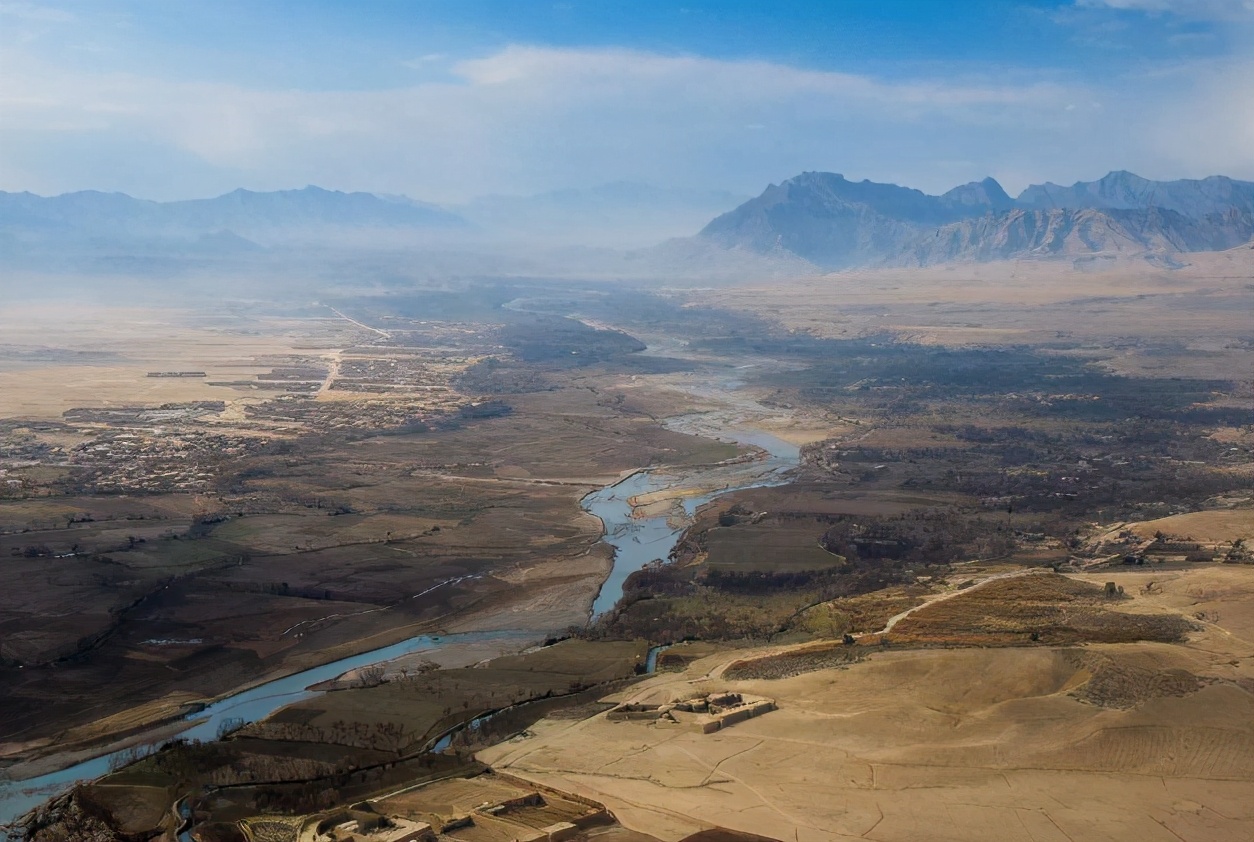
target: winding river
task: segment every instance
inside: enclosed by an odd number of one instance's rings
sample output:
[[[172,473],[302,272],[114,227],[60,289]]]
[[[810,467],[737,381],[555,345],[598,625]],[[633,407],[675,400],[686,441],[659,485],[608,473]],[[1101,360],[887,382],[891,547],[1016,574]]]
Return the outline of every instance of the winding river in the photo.
[[[520,636],[518,630],[452,634],[444,636],[420,635],[398,643],[345,658],[274,680],[226,697],[185,716],[187,727],[178,733],[165,736],[162,741],[179,737],[206,741],[215,739],[222,723],[229,719],[241,719],[247,722],[259,720],[290,704],[319,695],[320,691],[307,689],[312,685],[333,679],[348,671],[417,652],[439,649],[449,645],[471,643]],[[44,801],[69,789],[74,783],[99,777],[110,772],[110,762],[125,751],[118,751],[96,757],[48,774],[0,785],[0,825],[10,822]]]
[[[687,526],[664,514],[644,517],[634,512],[630,500],[637,496],[684,487],[689,479],[687,472],[677,473],[673,469],[639,470],[620,481],[583,497],[582,507],[602,520],[605,531],[603,540],[615,549],[613,568],[591,608],[594,619],[612,608],[621,598],[625,581],[631,574],[657,559],[666,560]],[[764,458],[752,464],[748,471],[744,464],[727,466],[725,471],[706,471],[706,479],[722,480],[721,488],[681,499],[686,518],[691,518],[698,508],[723,494],[746,488],[777,484],[783,481],[783,475],[797,464],[800,448],[768,434],[755,431],[720,430],[716,435],[701,430],[700,434],[758,448],[764,453]]]
[[[682,508],[689,519],[701,505],[728,491],[781,483],[785,472],[797,464],[799,448],[765,433],[728,430],[709,431],[700,422],[683,430],[761,449],[762,459],[703,469],[646,469],[583,497],[582,508],[601,519],[605,528],[604,540],[616,549],[612,569],[593,605],[592,618],[602,615],[621,598],[626,577],[655,559],[666,559],[686,526],[667,514],[634,517],[630,499],[639,495],[682,488],[699,472],[704,486],[716,489],[682,497]],[[516,630],[420,636],[306,670],[230,695],[184,717],[187,726],[176,734],[166,734],[161,741],[177,738],[214,740],[222,723],[231,718],[255,722],[290,704],[319,695],[308,687],[337,677],[350,670],[390,660],[416,652],[436,650],[452,645],[498,640],[527,634]],[[111,760],[125,752],[117,750],[38,777],[0,783],[0,825],[7,824],[44,801],[63,792],[76,783],[109,773]],[[0,840],[7,838],[0,829]]]

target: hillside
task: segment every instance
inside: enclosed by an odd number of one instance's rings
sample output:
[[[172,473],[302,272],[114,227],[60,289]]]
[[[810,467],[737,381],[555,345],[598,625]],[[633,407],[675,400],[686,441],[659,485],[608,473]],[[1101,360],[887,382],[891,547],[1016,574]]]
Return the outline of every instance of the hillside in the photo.
[[[1072,257],[1097,254],[1120,255],[1220,250],[1246,243],[1254,234],[1254,184],[1217,176],[1201,180],[1154,182],[1126,172],[1114,172],[1096,182],[1079,182],[1067,189],[1054,184],[1032,185],[1012,200],[992,177],[957,187],[937,197],[893,184],[851,182],[836,173],[804,173],[779,185],[771,185],[758,197],[711,221],[698,236],[722,247],[746,249],[762,254],[789,253],[828,269],[876,265],[927,265],[944,262],[1032,257]]]
[[[1016,210],[945,225],[917,239],[892,261],[896,265],[928,266],[942,263],[999,260],[1020,257],[1075,257],[1098,254],[1106,255],[1167,254],[1228,249],[1247,241],[1253,230],[1249,213],[1216,214],[1201,220],[1191,219],[1179,213],[1161,208],[1116,210],[1074,209],[1057,208],[1045,210]]]
[[[783,250],[825,267],[838,267],[866,264],[900,252],[923,230],[1002,209],[1011,201],[994,179],[959,187],[941,196],[931,196],[910,188],[867,181],[852,182],[835,173],[805,173],[778,185],[772,185],[760,196],[713,220],[698,235],[727,248],[740,247],[763,253]]]
[[[1069,187],[1048,183],[1027,187],[1014,202],[1018,207],[1036,209],[1070,208],[1121,209],[1147,209],[1151,207],[1164,208],[1192,218],[1199,218],[1233,209],[1254,212],[1254,183],[1234,180],[1223,176],[1214,176],[1199,180],[1151,181],[1126,171],[1115,171],[1096,181],[1075,183]]]

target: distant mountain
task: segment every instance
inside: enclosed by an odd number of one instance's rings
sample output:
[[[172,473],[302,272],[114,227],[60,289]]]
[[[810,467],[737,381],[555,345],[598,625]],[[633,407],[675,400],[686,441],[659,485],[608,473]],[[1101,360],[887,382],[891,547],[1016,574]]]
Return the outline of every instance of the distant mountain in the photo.
[[[788,253],[828,269],[881,264],[933,264],[947,261],[1137,253],[1218,250],[1242,244],[1254,236],[1254,184],[1218,177],[1194,181],[1153,182],[1125,172],[1115,172],[1096,182],[1078,183],[1070,188],[1036,184],[1012,200],[993,178],[960,186],[937,197],[893,184],[849,181],[835,173],[806,173],[766,189],[762,195],[711,221],[698,237],[726,248],[748,249],[759,254]]]
[[[963,219],[1001,210],[1014,204],[993,178],[956,188],[939,197],[893,184],[848,181],[840,174],[808,172],[777,185],[771,185],[762,195],[713,220],[698,235],[727,247],[743,247],[762,253],[782,249],[821,266],[834,268],[871,263],[900,252],[923,231]]]
[[[526,240],[537,243],[556,243],[598,246],[644,245],[668,238],[687,235],[699,229],[711,216],[733,208],[747,198],[724,191],[704,191],[659,187],[637,182],[619,181],[582,189],[565,189],[526,196],[490,195],[477,198],[456,210],[490,236]]]
[[[1254,183],[1234,180],[1223,176],[1214,176],[1199,180],[1153,181],[1126,171],[1114,171],[1095,182],[1078,182],[1068,187],[1048,183],[1029,186],[1020,194],[1015,203],[1018,207],[1034,209],[1068,208],[1123,209],[1147,209],[1153,207],[1174,211],[1185,216],[1199,219],[1212,214],[1221,214],[1233,208],[1254,214]]]
[[[0,192],[0,262],[12,270],[114,271],[119,267],[149,266],[154,277],[174,266],[291,265],[293,261],[325,262],[328,255],[423,255],[424,272],[451,265],[470,273],[488,265],[515,273],[523,260],[540,274],[560,274],[575,267],[585,275],[719,277],[805,272],[874,265],[928,265],[952,261],[1126,255],[1168,256],[1178,252],[1228,249],[1254,238],[1254,184],[1224,177],[1158,182],[1120,171],[1093,182],[1033,185],[1012,199],[993,178],[964,184],[937,196],[894,184],[849,180],[838,174],[807,171],[743,202],[727,192],[693,191],[625,182],[525,196],[485,196],[453,211],[403,196],[331,191],[316,187],[274,192],[236,191],[210,199],[155,203],[121,194],[87,191],[51,197]],[[696,229],[697,236],[673,239]]]
[[[167,207],[190,227],[203,228],[257,229],[315,225],[327,225],[357,227],[404,227],[457,226],[465,223],[461,218],[436,206],[410,200],[385,199],[370,193],[330,191],[314,186],[302,189],[271,192],[256,192],[240,189],[214,199],[196,200],[169,203]]]
[[[1059,208],[1046,210],[1016,210],[946,225],[918,239],[891,263],[915,265],[931,265],[948,262],[984,261],[1022,257],[1076,257],[1095,254],[1115,255],[1160,254],[1228,249],[1248,241],[1254,229],[1249,214],[1214,215],[1200,221],[1163,208],[1140,209],[1076,210]]]
[[[968,183],[954,188],[942,195],[940,199],[952,208],[968,208],[978,212],[1001,212],[1009,210],[1016,206],[1015,200],[1010,197],[995,179],[988,177],[981,181]]]
[[[0,230],[25,237],[79,240],[108,239],[122,245],[133,239],[172,238],[183,240],[226,232],[244,240],[289,235],[316,235],[329,229],[420,229],[465,226],[465,219],[435,206],[396,198],[383,198],[367,193],[346,193],[310,186],[303,189],[272,192],[256,192],[240,189],[212,199],[165,202],[144,201],[124,194],[85,191],[44,198],[30,193],[0,193]]]

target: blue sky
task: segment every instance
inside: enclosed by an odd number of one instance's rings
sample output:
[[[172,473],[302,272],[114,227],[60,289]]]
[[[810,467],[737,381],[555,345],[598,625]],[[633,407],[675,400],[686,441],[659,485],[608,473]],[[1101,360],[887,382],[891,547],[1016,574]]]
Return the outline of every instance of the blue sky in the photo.
[[[164,199],[305,185],[393,192],[450,203],[488,192],[524,193],[628,179],[681,187],[750,193],[803,170],[822,169],[938,191],[991,173],[1013,191],[1033,181],[1090,179],[1119,167],[1151,177],[1195,177],[1219,173],[1254,179],[1254,0],[1009,0],[628,2],[624,0],[377,0],[351,3],[283,0],[27,2],[0,0],[0,189],[54,193],[89,187]]]

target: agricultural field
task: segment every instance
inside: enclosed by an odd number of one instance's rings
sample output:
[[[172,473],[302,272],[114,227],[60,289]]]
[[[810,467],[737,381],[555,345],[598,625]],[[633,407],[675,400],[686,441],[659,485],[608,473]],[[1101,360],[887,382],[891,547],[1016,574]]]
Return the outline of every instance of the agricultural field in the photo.
[[[143,730],[236,687],[436,629],[496,629],[534,640],[583,621],[608,566],[597,520],[580,512],[578,499],[629,469],[658,462],[700,465],[737,455],[735,446],[674,432],[571,378],[596,380],[617,355],[638,350],[624,335],[579,324],[553,332],[557,317],[435,322],[395,314],[410,305],[394,302],[389,318],[358,303],[359,319],[349,319],[338,305],[295,314],[199,315],[178,311],[6,312],[6,336],[23,348],[0,366],[0,470],[0,565],[28,587],[0,595],[1,755],[9,765]],[[475,391],[461,376],[483,359],[497,360],[494,373],[522,384],[507,397]],[[92,397],[57,385],[96,371],[103,359],[126,371],[85,383]],[[59,394],[64,403],[37,404],[23,396]],[[204,372],[207,376],[149,376],[154,372]],[[314,386],[305,396],[290,392],[299,383]]]
[[[1250,722],[1252,458],[1242,325],[1231,315],[1246,289],[1203,260],[1172,278],[1064,272],[1047,288],[1037,267],[974,267],[966,280],[924,269],[906,296],[895,273],[853,273],[725,292],[534,288],[524,298],[513,282],[484,282],[465,297],[438,291],[341,299],[315,313],[248,316],[255,353],[219,379],[213,358],[174,354],[159,370],[207,371],[202,378],[134,375],[132,387],[187,390],[155,406],[139,392],[4,417],[0,556],[31,588],[0,596],[4,762],[14,771],[50,768],[69,749],[88,751],[111,738],[150,743],[161,725],[236,687],[424,634],[489,633],[494,637],[349,670],[278,712],[207,744],[175,744],[96,784],[121,822],[160,824],[151,804],[206,785],[229,787],[192,804],[202,839],[291,834],[293,820],[450,776],[470,793],[486,767],[608,805],[624,825],[587,831],[591,840],[934,838],[1085,837],[1083,821],[1193,839],[1241,839]],[[614,561],[600,522],[580,507],[584,495],[651,466],[662,487],[627,501],[629,519],[663,521],[679,540],[626,579],[620,602],[595,619],[589,610]],[[709,736],[603,719],[614,702],[664,703],[696,693],[740,692],[776,700],[779,709]],[[1103,335],[1088,314],[1062,332],[1049,320],[1082,308],[1095,278],[1109,285],[1103,317],[1137,325],[1134,339]],[[762,453],[716,436],[774,436],[801,448],[795,468],[762,484]],[[418,789],[394,802],[423,821],[462,809]],[[244,329],[227,320],[183,327],[189,336]],[[1063,791],[1074,805],[1062,811],[1040,793]],[[1205,343],[1186,340],[1182,322],[1208,332]],[[642,676],[655,645],[658,675]],[[832,315],[819,324],[811,298]]]

